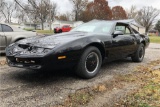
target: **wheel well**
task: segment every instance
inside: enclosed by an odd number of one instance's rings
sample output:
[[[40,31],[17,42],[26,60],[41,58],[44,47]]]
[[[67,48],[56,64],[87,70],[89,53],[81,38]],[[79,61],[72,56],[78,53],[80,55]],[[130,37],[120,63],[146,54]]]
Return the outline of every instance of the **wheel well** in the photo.
[[[16,42],[20,40],[24,39],[26,38],[19,38],[14,41],[15,42]]]
[[[86,47],[93,46],[94,46],[98,48],[101,53],[102,57],[102,60],[104,60],[105,56],[105,50],[103,46],[101,44],[97,43],[93,43],[91,44],[90,44]]]

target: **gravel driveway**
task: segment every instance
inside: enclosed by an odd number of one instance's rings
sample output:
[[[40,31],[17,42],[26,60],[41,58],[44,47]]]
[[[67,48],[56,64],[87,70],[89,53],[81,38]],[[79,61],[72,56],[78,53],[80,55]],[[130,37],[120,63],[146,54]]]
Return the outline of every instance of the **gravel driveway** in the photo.
[[[30,106],[43,106],[41,107],[48,106],[53,106],[63,102],[68,95],[70,93],[74,93],[76,90],[81,89],[87,87],[93,86],[104,81],[106,81],[112,79],[114,75],[125,74],[132,72],[135,67],[142,64],[145,64],[151,61],[155,60],[160,59],[160,44],[155,44],[151,43],[149,47],[150,48],[147,48],[145,57],[143,62],[141,63],[133,63],[130,59],[126,59],[118,61],[107,63],[104,64],[98,76],[92,79],[86,80],[81,79],[76,76],[71,72],[66,70],[67,71],[58,71],[50,73],[46,72],[47,71],[42,72],[38,72],[19,68],[14,68],[6,66],[8,65],[0,66],[0,101],[1,107],[11,107],[18,106],[23,107]]]

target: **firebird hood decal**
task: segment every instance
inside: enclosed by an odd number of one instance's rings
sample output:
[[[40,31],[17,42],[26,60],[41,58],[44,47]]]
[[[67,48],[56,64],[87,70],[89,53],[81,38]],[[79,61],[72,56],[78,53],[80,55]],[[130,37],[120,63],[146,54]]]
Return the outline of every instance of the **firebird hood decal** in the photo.
[[[48,36],[39,36],[33,37],[19,41],[18,44],[23,44],[35,46],[40,47],[49,48],[53,48],[58,45],[64,44],[68,42],[73,41],[77,39],[81,38],[86,34],[83,32],[69,32],[65,33],[59,34]]]

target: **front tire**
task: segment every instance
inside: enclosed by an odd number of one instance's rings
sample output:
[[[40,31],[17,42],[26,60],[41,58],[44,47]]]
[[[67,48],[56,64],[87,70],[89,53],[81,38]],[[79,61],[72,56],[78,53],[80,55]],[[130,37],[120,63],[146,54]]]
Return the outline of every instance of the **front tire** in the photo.
[[[87,79],[88,79],[92,78],[96,76],[100,70],[100,68],[102,64],[102,57],[100,52],[98,48],[91,46],[92,47],[88,47],[84,52],[82,55],[80,60],[77,66],[76,70],[76,74],[81,77]]]
[[[131,57],[132,59],[132,61],[137,62],[142,62],[144,58],[145,53],[145,49],[144,44],[140,44],[135,54]]]

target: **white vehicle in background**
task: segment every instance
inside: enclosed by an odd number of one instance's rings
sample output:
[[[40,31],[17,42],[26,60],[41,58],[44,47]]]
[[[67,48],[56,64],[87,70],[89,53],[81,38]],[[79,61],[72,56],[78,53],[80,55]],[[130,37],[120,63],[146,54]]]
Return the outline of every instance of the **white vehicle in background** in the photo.
[[[4,24],[0,23],[0,53],[5,53],[5,48],[10,44],[18,41],[29,37],[36,36],[37,34],[36,32],[26,31],[12,25]]]

